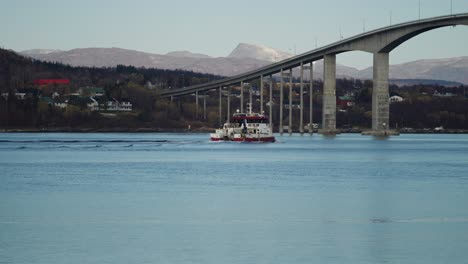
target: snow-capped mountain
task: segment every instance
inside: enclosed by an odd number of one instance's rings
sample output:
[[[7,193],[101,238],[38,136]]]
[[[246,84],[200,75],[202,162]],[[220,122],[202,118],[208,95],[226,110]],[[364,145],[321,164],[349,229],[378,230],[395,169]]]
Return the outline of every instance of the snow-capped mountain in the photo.
[[[241,59],[250,58],[265,61],[271,62],[275,62],[283,60],[289,58],[293,56],[292,54],[275,49],[265,46],[260,45],[243,43],[239,43],[237,47],[228,55],[228,58],[236,58]]]
[[[468,56],[463,57],[459,57],[439,59],[430,59],[418,60],[401,64],[390,65],[390,78],[395,79],[425,79],[440,80],[453,81],[468,84]],[[369,67],[360,71],[355,77],[362,79],[372,79],[373,68]]]
[[[51,49],[29,49],[31,50],[26,50],[21,52],[22,54],[30,56],[37,55],[41,55],[53,53],[57,52],[61,52],[63,50]]]
[[[30,54],[20,53],[22,54],[40,60],[55,62],[59,62],[75,66],[102,67],[110,67],[119,65],[130,65],[140,67],[167,69],[173,70],[180,69],[197,72],[208,73],[225,76],[230,76],[242,73],[268,64],[269,62],[246,58],[248,59],[226,58],[222,57],[216,58],[197,56],[194,59],[192,52],[188,57],[180,56],[179,52],[169,55],[162,55],[118,48],[83,48],[45,54]]]
[[[213,58],[206,55],[193,53],[186,51],[171,52],[165,55],[155,54],[118,48],[93,48],[75,49],[68,51],[46,50],[32,50],[20,53],[26,56],[45,61],[60,62],[76,66],[109,67],[119,65],[132,65],[138,67],[151,67],[163,69],[179,69],[225,76],[231,76],[243,73],[290,57],[291,54],[263,46],[241,43],[226,57]],[[468,57],[456,57],[456,58],[421,60],[390,66],[390,79],[420,79],[443,80],[468,84]],[[343,77],[365,79],[372,79],[372,67],[362,70],[337,64],[337,77]],[[323,61],[316,61],[314,68],[314,78],[321,79],[323,72]],[[298,76],[299,71],[295,69],[294,74]]]
[[[164,55],[167,55],[165,56],[177,57],[194,58],[211,58],[210,56],[203,54],[197,53],[193,53],[189,51],[172,51],[174,52],[170,52]]]

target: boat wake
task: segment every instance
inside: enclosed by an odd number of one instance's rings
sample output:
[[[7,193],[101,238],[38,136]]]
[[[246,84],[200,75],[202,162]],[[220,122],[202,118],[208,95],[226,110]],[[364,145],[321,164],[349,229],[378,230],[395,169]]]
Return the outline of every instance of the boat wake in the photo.
[[[155,140],[151,139],[142,139],[128,140],[112,139],[106,140],[96,139],[78,140],[80,139],[62,140],[54,140],[49,139],[45,140],[0,140],[0,149],[20,150],[37,150],[56,149],[60,150],[79,149],[105,149],[110,151],[113,150],[123,149],[130,150],[154,150],[166,146],[171,146],[174,148],[189,146],[199,146],[205,144],[204,140],[177,140],[159,139]]]
[[[162,140],[0,140],[0,143],[69,143],[121,143],[165,143],[176,142],[178,141]]]

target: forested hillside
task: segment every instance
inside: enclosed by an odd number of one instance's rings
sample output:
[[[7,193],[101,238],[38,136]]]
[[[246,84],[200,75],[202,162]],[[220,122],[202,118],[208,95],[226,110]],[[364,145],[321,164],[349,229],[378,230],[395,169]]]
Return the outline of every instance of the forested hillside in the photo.
[[[74,67],[58,63],[44,62],[24,57],[6,49],[0,49],[0,91],[3,95],[0,99],[0,106],[2,110],[0,116],[0,126],[12,128],[33,127],[82,127],[95,128],[118,127],[170,127],[174,125],[180,126],[161,115],[161,111],[169,111],[170,107],[164,100],[158,100],[158,91],[175,87],[188,86],[213,80],[220,77],[212,75],[179,70],[171,70],[149,69],[120,65],[116,67],[104,68]],[[81,94],[78,99],[70,97],[83,87],[101,87],[105,92],[103,100],[127,100],[133,104],[133,111],[129,113],[121,113],[106,115],[87,109],[86,105],[89,95]],[[60,84],[36,85],[34,80],[63,79],[69,80],[69,84],[64,85]],[[54,98],[55,102],[64,101],[71,101],[65,109],[58,108],[49,100],[56,92],[59,98]],[[25,98],[18,98],[14,93],[26,93]]]

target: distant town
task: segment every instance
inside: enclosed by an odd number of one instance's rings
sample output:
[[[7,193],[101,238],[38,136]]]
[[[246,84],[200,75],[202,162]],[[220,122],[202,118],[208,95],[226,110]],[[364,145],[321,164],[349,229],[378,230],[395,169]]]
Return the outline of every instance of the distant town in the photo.
[[[33,81],[37,88],[31,88],[17,89],[14,94],[16,100],[24,100],[27,98],[31,98],[38,97],[40,101],[46,103],[51,106],[64,109],[70,106],[80,107],[82,110],[85,105],[88,111],[92,111],[127,112],[132,111],[132,105],[127,98],[118,100],[113,97],[110,101],[105,95],[105,90],[101,87],[81,87],[75,92],[59,94],[58,90],[65,91],[70,89],[66,86],[70,84],[70,79],[39,79]],[[7,91],[1,94],[7,101],[10,95]],[[64,86],[59,88],[60,84]]]

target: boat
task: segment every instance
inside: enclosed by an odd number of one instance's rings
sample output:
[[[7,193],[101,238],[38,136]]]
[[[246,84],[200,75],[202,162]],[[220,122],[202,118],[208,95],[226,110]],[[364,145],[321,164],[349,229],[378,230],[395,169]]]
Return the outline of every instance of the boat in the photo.
[[[232,118],[225,123],[222,128],[216,129],[215,133],[210,133],[210,141],[224,141],[247,142],[275,142],[275,138],[273,134],[272,127],[269,123],[268,117],[263,114],[256,113],[252,113],[250,106],[248,113],[240,113],[238,109],[233,115]]]

